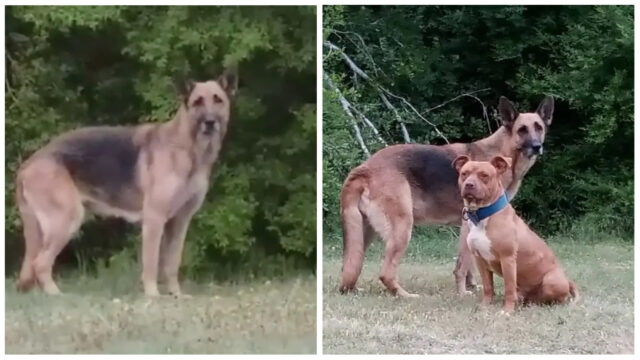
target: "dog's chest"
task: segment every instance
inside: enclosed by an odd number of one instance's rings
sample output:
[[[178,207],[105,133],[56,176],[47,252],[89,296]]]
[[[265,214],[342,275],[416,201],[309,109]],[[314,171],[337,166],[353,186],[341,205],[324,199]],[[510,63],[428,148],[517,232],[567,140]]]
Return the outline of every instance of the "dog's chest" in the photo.
[[[208,186],[208,180],[205,174],[197,174],[186,180],[180,179],[176,177],[174,180],[174,187],[169,186],[168,194],[170,194],[169,211],[170,217],[174,216],[177,211],[194,198],[202,196],[206,193]]]
[[[470,230],[469,234],[467,238],[467,243],[468,247],[475,256],[479,256],[487,261],[491,261],[495,260],[495,256],[493,254],[491,250],[491,241],[487,235],[486,228],[487,219],[486,219],[479,222],[478,225],[474,225],[470,220],[468,223]]]

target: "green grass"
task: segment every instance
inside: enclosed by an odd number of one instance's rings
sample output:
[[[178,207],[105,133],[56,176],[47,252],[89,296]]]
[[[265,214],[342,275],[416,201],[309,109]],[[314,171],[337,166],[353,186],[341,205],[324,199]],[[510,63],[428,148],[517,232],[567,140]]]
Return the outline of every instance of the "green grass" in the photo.
[[[386,354],[480,353],[543,354],[633,353],[634,338],[633,265],[633,243],[609,238],[577,228],[567,235],[552,237],[549,242],[568,275],[577,285],[581,295],[580,302],[567,305],[520,308],[511,316],[501,315],[502,295],[502,278],[496,280],[496,301],[486,309],[479,306],[479,293],[461,299],[454,291],[452,271],[454,267],[457,241],[453,233],[443,229],[426,231],[422,229],[417,231],[401,264],[399,274],[400,283],[409,291],[421,295],[416,299],[400,299],[389,296],[378,279],[382,256],[381,242],[374,243],[367,253],[364,269],[358,283],[361,290],[357,295],[340,295],[337,290],[341,265],[341,245],[335,245],[339,239],[330,237],[326,240],[323,273],[323,350],[325,354],[381,353]]]
[[[137,281],[140,275],[109,272],[95,277],[67,275],[57,281],[65,295],[47,296],[36,290],[26,294],[15,293],[15,279],[6,278],[5,323],[5,348],[7,353],[197,353],[202,354],[227,353],[316,353],[316,277],[310,275],[274,280],[257,280],[232,284],[201,284],[187,283],[182,287],[194,297],[176,299],[170,296],[151,299],[142,296]]]

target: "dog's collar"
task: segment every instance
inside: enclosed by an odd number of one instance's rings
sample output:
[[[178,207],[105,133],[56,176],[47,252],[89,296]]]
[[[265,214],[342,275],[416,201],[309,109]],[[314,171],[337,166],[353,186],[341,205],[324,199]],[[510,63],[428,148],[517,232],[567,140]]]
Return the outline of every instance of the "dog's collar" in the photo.
[[[463,218],[466,220],[470,220],[474,225],[478,225],[479,222],[487,218],[503,209],[508,205],[509,201],[505,191],[495,202],[488,206],[480,208],[476,210],[470,210],[466,208],[463,209]]]

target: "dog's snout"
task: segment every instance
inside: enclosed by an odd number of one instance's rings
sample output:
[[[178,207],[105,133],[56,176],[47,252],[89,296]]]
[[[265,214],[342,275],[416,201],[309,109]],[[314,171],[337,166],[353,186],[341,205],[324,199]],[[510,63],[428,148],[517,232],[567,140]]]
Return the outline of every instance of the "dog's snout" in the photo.
[[[538,142],[531,144],[531,149],[534,154],[542,154],[542,144]]]
[[[217,117],[212,115],[210,115],[205,117],[203,122],[207,128],[213,128],[215,125],[217,121]]]
[[[467,189],[474,189],[475,187],[475,185],[471,182],[467,182],[464,184],[464,188]]]
[[[204,127],[203,129],[205,134],[211,134],[215,132],[216,131],[218,120],[214,117],[206,117],[203,122]]]

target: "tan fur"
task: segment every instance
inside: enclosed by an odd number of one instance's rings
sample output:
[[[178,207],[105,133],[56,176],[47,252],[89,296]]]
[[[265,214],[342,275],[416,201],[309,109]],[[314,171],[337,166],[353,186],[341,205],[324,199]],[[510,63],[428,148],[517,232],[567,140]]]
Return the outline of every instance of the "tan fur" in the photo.
[[[505,288],[505,300],[503,309],[506,313],[513,311],[516,303],[520,297],[525,303],[548,304],[565,302],[570,296],[577,298],[578,294],[574,284],[567,278],[550,248],[546,244],[536,233],[532,231],[516,213],[511,204],[475,225],[467,221],[465,225],[471,228],[467,241],[476,261],[483,283],[483,305],[489,304],[493,299],[494,293],[493,274],[495,273],[504,278]],[[510,168],[510,160],[497,156],[491,162],[481,161],[470,161],[467,156],[460,156],[454,163],[459,173],[459,187],[466,206],[471,210],[488,206],[497,200],[505,192],[499,177]]]
[[[54,139],[23,163],[17,174],[16,182],[17,202],[23,222],[26,251],[17,287],[24,292],[37,283],[46,293],[55,294],[60,292],[52,277],[52,269],[55,259],[82,223],[86,211],[103,216],[118,216],[132,222],[142,222],[142,282],[145,294],[150,296],[159,295],[157,284],[159,266],[170,293],[177,295],[181,294],[178,276],[184,240],[191,218],[201,205],[208,189],[211,172],[226,133],[230,116],[231,96],[235,90],[237,76],[232,73],[225,73],[218,79],[192,84],[188,89],[182,104],[174,118],[166,123],[141,125],[131,128],[85,128],[69,132]],[[104,178],[104,183],[94,178],[89,181],[77,175],[78,171],[63,161],[66,156],[80,156],[85,149],[104,139],[114,139],[125,142],[132,149],[136,149],[130,166],[131,178],[123,177]],[[115,165],[123,159],[112,159]]]
[[[500,107],[504,125],[489,137],[470,144],[457,143],[439,146],[412,144],[393,145],[378,151],[362,164],[352,170],[345,180],[341,194],[341,210],[344,244],[342,275],[340,291],[344,293],[354,289],[361,270],[366,247],[374,235],[371,229],[380,235],[385,243],[385,256],[379,278],[391,292],[400,296],[413,296],[399,285],[396,276],[398,265],[411,237],[411,230],[414,225],[445,224],[461,224],[462,202],[457,191],[456,176],[449,162],[459,155],[465,154],[477,159],[489,159],[498,154],[513,158],[514,164],[510,171],[505,173],[502,180],[506,186],[510,199],[515,196],[524,176],[535,162],[537,156],[528,154],[527,142],[533,140],[543,142],[553,109],[553,99],[546,98],[535,113],[518,113],[506,99],[501,99]],[[446,158],[448,170],[452,172],[452,179],[431,186],[418,184],[411,173],[419,172],[420,162],[414,159],[414,155],[421,152],[435,153],[435,158]],[[462,239],[465,231],[463,227],[457,266],[454,272],[458,290],[461,294],[466,293],[466,285],[473,285],[471,271],[473,259]],[[532,132],[525,137],[519,130],[524,127]],[[447,186],[447,191],[442,190],[437,187]]]

